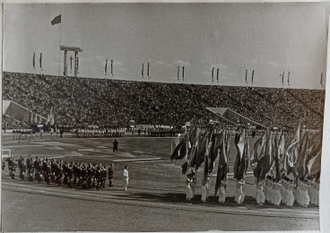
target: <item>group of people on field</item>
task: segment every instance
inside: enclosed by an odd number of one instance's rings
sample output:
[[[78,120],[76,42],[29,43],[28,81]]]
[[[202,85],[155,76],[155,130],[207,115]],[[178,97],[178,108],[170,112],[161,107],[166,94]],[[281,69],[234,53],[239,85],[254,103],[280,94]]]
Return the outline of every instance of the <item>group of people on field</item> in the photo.
[[[28,140],[32,139],[36,140],[36,131],[33,129],[19,129],[13,131],[13,140]],[[52,127],[49,131],[51,138],[62,138],[63,136],[64,131],[62,128],[55,131]],[[44,131],[43,129],[40,129],[38,133],[40,137],[40,139],[43,139]]]
[[[69,187],[74,185],[81,186],[84,188],[96,188],[96,191],[106,187],[106,181],[108,177],[108,186],[112,188],[114,169],[114,165],[112,164],[108,167],[101,164],[98,165],[90,163],[69,162],[61,160],[52,159],[35,157],[35,160],[29,155],[25,160],[21,155],[16,162],[12,156],[7,159],[9,172],[9,176],[13,179],[15,178],[15,172],[17,168],[19,171],[19,178],[23,180],[27,179],[30,182],[36,181],[41,182],[44,180],[47,184],[53,182],[60,186],[62,182]],[[5,167],[5,163],[3,160],[2,165],[2,171]],[[126,190],[128,186],[125,184]]]
[[[319,206],[319,182],[315,178],[313,179],[297,180],[297,182],[289,179],[282,179],[276,183],[269,175],[266,179],[262,180],[255,179],[253,197],[256,201],[258,205],[262,205],[267,202],[278,207],[282,204],[292,208],[295,202],[302,207],[307,207],[311,205]],[[190,201],[194,197],[197,184],[196,172],[193,171],[187,175],[186,182],[186,200]],[[236,189],[234,201],[239,204],[243,204],[245,197],[244,188],[245,182],[242,178],[241,180],[236,180]],[[226,197],[226,192],[228,181],[226,180],[221,180],[218,190],[219,195],[218,200],[219,203],[225,203]],[[208,177],[202,186],[201,193],[201,201],[205,203],[210,190],[210,178]]]
[[[80,128],[78,129],[74,129],[72,136],[74,137],[81,138],[86,138],[111,137],[121,137],[125,136],[125,131],[122,129],[86,129]]]
[[[295,200],[301,207],[307,207],[311,204],[314,205],[319,206],[319,184],[314,177],[314,179],[307,179],[294,181],[289,179],[282,179],[278,182],[274,181],[269,175],[264,181],[256,180],[255,187],[256,191],[254,197],[259,205],[263,205],[266,201],[278,207],[281,203],[288,206],[292,208]]]

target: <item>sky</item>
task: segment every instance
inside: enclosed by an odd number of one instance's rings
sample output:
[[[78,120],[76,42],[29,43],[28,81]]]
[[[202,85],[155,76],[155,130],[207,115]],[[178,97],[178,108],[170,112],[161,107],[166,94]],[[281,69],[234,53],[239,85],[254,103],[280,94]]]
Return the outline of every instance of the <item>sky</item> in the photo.
[[[5,4],[4,33],[4,71],[36,73],[55,75],[63,75],[64,52],[59,50],[60,45],[80,47],[83,51],[79,55],[79,77],[83,77],[146,81],[146,69],[144,79],[141,74],[142,64],[150,64],[150,81],[163,82],[208,84],[217,85],[250,86],[318,89],[324,89],[325,84],[328,23],[330,8],[330,2],[321,3],[114,3],[92,4]],[[113,78],[110,74],[110,61],[107,75],[105,75],[106,59],[114,61]],[[210,79],[212,67],[219,70],[219,81]],[[61,13],[62,23],[51,26],[51,21]],[[177,76],[178,65],[186,67],[183,81],[181,68],[179,80]],[[33,53],[36,53],[36,70],[33,69]],[[39,56],[42,52],[42,71],[39,66]],[[286,80],[283,86],[281,75],[284,71]],[[68,61],[68,75],[72,76],[70,65]],[[245,71],[248,70],[248,84],[245,80]],[[290,85],[286,82],[290,71]],[[319,83],[323,72],[323,86]],[[251,78],[254,69],[254,81],[252,85]],[[68,52],[68,57],[74,56],[73,52]]]

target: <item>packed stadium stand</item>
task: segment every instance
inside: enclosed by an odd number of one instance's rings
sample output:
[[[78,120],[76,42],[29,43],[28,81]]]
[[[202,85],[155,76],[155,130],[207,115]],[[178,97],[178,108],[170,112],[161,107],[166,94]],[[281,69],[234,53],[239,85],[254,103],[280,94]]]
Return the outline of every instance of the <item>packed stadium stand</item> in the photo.
[[[102,127],[107,126],[125,126],[132,118],[138,124],[170,125],[174,126],[183,125],[193,117],[202,117],[209,113],[205,107],[227,107],[248,118],[267,126],[272,125],[296,127],[299,117],[304,116],[304,124],[309,128],[317,129],[322,128],[325,94],[325,90],[288,89],[278,88],[244,87],[213,85],[206,85],[129,81],[105,79],[69,77],[24,73],[3,72],[3,100],[11,100],[31,111],[42,116],[47,116],[52,108],[56,124],[62,124],[77,125],[85,122]]]

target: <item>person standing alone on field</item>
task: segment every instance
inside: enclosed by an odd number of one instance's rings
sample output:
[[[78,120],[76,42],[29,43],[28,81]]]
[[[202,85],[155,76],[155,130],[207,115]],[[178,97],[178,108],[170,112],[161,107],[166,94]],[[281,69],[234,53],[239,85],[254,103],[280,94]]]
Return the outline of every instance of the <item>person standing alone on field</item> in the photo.
[[[113,152],[118,152],[118,142],[115,138],[115,141],[113,143]]]
[[[127,191],[127,189],[129,182],[129,177],[128,166],[125,166],[123,173],[124,183],[124,190]]]

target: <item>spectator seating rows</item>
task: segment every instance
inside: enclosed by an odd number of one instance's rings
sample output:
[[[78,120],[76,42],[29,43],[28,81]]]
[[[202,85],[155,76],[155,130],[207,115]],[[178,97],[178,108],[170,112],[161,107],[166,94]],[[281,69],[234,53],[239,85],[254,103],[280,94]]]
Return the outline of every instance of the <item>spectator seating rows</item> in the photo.
[[[22,73],[4,72],[3,79],[3,100],[12,100],[38,114],[47,117],[52,107],[56,123],[73,125],[85,122],[102,127],[106,126],[125,126],[132,119],[139,124],[183,125],[193,117],[204,117],[207,112],[206,107],[229,107],[240,114],[264,125],[286,125],[291,127],[296,126],[299,117],[305,116],[304,124],[309,128],[321,128],[323,124],[323,114],[325,94],[325,90],[288,89],[253,87],[246,87],[168,83],[131,81],[89,78],[69,77]]]

